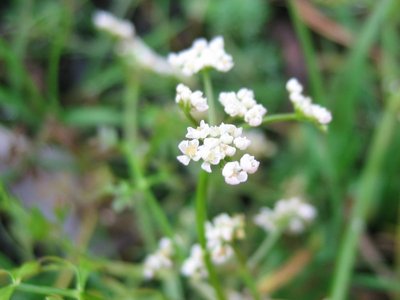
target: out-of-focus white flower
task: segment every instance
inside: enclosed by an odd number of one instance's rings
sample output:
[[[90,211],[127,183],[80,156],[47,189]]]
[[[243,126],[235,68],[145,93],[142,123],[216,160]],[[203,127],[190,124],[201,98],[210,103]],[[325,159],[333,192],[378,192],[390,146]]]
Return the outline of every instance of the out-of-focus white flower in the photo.
[[[254,92],[251,90],[245,88],[241,88],[237,93],[231,92],[224,92],[220,93],[219,98],[220,103],[224,106],[224,109],[227,114],[233,117],[239,117],[244,118],[245,122],[254,127],[259,126],[262,122],[263,116],[267,113],[267,109],[262,105],[257,103],[254,97]]]
[[[204,258],[204,254],[202,249],[200,245],[196,244],[192,246],[190,256],[184,262],[182,266],[181,271],[184,276],[193,278],[194,279],[199,279],[207,277],[208,275],[205,265]]]
[[[254,217],[254,222],[268,232],[271,232],[279,230],[286,230],[289,232],[294,234],[303,232],[307,224],[313,221],[316,216],[316,210],[312,205],[302,202],[299,198],[295,197],[294,198],[278,200],[273,210],[265,207],[261,209],[260,213]]]
[[[163,270],[169,269],[173,266],[172,257],[174,253],[173,249],[173,245],[171,240],[167,238],[162,238],[159,243],[159,249],[154,253],[146,257],[143,268],[144,276],[147,279],[151,279],[155,277],[157,273]]]
[[[267,139],[263,132],[257,129],[251,129],[253,130],[246,131],[245,134],[246,136],[250,141],[251,142],[247,150],[248,153],[257,157],[269,157],[273,156],[276,152],[277,150],[277,146],[271,141]]]
[[[296,111],[305,117],[321,125],[326,125],[330,123],[332,119],[332,115],[330,111],[323,107],[317,104],[312,103],[311,97],[307,97],[302,94],[303,88],[301,84],[294,77],[287,82],[286,87],[289,93],[289,98],[293,104]]]
[[[206,222],[206,230],[207,248],[210,252],[211,258],[214,263],[219,264],[225,263],[233,254],[233,250],[230,244],[236,240],[244,239],[245,235],[244,226],[244,215],[238,215],[231,217],[227,213],[222,213],[214,218],[212,222]]]
[[[258,162],[260,161],[255,160],[254,156],[252,156],[248,154],[244,154],[240,160],[240,165],[243,170],[244,171],[249,174],[252,174],[256,172],[260,163]]]
[[[110,34],[118,38],[123,39],[128,39],[133,38],[135,31],[134,27],[130,22],[119,19],[107,12],[103,11],[97,11],[93,17],[93,22],[96,27],[101,30],[105,31]]]
[[[208,110],[207,98],[203,97],[203,93],[201,91],[197,91],[193,92],[188,87],[183,84],[179,84],[176,88],[176,97],[175,99],[176,103],[183,105],[185,107],[189,107],[192,113],[193,112],[203,112]]]
[[[231,56],[224,51],[224,41],[222,37],[216,37],[209,42],[202,38],[195,40],[191,48],[182,51],[178,53],[171,53],[168,58],[171,65],[181,70],[184,75],[190,76],[206,68],[213,68],[222,72],[228,72],[233,66],[233,61]]]
[[[167,61],[164,57],[160,56],[147,45],[143,41],[139,36],[135,35],[135,28],[130,22],[116,18],[116,17],[109,13],[104,11],[97,11],[93,17],[93,22],[96,27],[97,28],[106,32],[118,39],[115,49],[117,54],[125,59],[129,63],[136,67],[139,65],[141,67],[162,75],[166,75],[181,76]]]

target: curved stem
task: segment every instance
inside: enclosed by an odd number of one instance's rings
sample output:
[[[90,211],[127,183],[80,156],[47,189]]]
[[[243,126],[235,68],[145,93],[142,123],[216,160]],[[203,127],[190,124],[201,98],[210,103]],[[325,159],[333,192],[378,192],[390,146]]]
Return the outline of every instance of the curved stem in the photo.
[[[199,242],[203,251],[204,255],[205,264],[210,278],[211,283],[215,291],[217,299],[222,300],[226,299],[220,284],[209,254],[206,243],[205,228],[205,223],[207,219],[207,211],[206,207],[208,179],[208,175],[205,171],[201,171],[199,176],[197,188],[196,193],[196,225],[198,236]]]
[[[381,121],[378,126],[374,135],[367,159],[366,165],[361,175],[360,181],[355,198],[355,202],[349,225],[346,230],[345,234],[341,243],[341,247],[335,273],[330,300],[336,300],[344,299],[347,292],[352,271],[355,261],[358,242],[361,234],[365,226],[367,216],[373,202],[377,196],[377,193],[382,164],[391,141],[396,125],[396,117],[400,110],[400,89],[392,95],[389,100]]]
[[[213,92],[212,85],[209,73],[207,70],[203,70],[202,73],[203,84],[204,86],[209,108],[208,111],[209,122],[211,125],[215,125],[217,121],[217,118],[215,104]]]
[[[263,120],[262,124],[264,125],[272,123],[290,121],[295,121],[300,120],[299,116],[295,113],[284,113],[282,114],[277,114],[269,116],[264,117]]]
[[[277,230],[270,233],[267,238],[266,237],[260,246],[259,246],[255,252],[250,258],[248,262],[249,268],[253,269],[257,266],[258,266],[261,261],[269,252],[278,240],[281,235],[281,232]]]
[[[239,264],[239,270],[243,279],[244,280],[252,295],[253,299],[258,300],[262,299],[261,298],[257,289],[254,278],[252,276],[249,271],[247,267],[245,258],[244,257],[236,245],[232,245],[236,258]]]

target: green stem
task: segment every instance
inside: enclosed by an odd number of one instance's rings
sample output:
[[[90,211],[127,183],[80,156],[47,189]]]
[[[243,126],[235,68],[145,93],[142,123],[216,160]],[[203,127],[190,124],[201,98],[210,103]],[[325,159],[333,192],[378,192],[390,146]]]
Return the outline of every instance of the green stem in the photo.
[[[16,285],[16,289],[23,292],[39,294],[46,295],[58,295],[66,297],[72,297],[70,298],[80,299],[79,291],[67,289],[62,289],[51,287],[38,286],[29,284],[19,283],[21,284]]]
[[[268,236],[262,243],[251,257],[248,262],[249,267],[252,269],[256,268],[260,263],[263,258],[265,258],[265,257],[276,243],[280,237],[281,236],[281,232],[277,230],[270,233]]]
[[[254,278],[252,276],[249,271],[247,267],[245,258],[244,257],[237,246],[236,245],[232,245],[236,258],[239,264],[239,270],[241,275],[252,295],[253,299],[258,300],[262,299],[261,298],[257,289]]]
[[[209,122],[211,125],[215,125],[217,121],[217,117],[213,92],[213,90],[210,76],[208,70],[203,70],[202,73],[203,84],[204,86],[207,99],[209,108],[208,111]]]
[[[206,207],[207,205],[206,201],[207,197],[208,175],[205,171],[201,171],[199,176],[197,188],[196,193],[196,224],[198,236],[198,239],[204,254],[204,258],[206,266],[210,279],[212,285],[215,291],[217,299],[222,300],[226,299],[220,284],[215,270],[210,257],[207,247],[205,232],[205,225],[207,218],[207,211]]]
[[[49,98],[50,105],[53,112],[57,114],[59,111],[60,102],[59,104],[58,86],[59,64],[63,48],[69,31],[70,9],[69,4],[65,1],[65,9],[62,9],[61,13],[60,24],[61,29],[57,32],[52,45],[48,61],[48,74],[47,79]]]
[[[139,81],[137,77],[128,73],[127,76],[126,89],[124,97],[124,136],[125,140],[124,149],[129,165],[132,184],[140,187],[145,186],[145,180],[142,174],[140,163],[137,156],[137,148],[139,144],[138,140],[137,125],[137,119],[139,88]],[[136,207],[137,213],[137,217],[140,223],[139,228],[140,228],[142,237],[146,245],[146,249],[150,251],[155,248],[157,244],[155,235],[155,231],[152,224],[149,213],[145,206],[146,204],[142,198],[137,203]]]
[[[300,119],[300,117],[295,113],[285,113],[281,114],[277,114],[264,117],[263,120],[262,124],[264,125],[272,123],[290,121],[299,121]]]
[[[323,87],[317,64],[316,54],[313,47],[310,33],[307,28],[302,21],[296,6],[296,0],[288,0],[288,7],[290,16],[298,37],[300,41],[306,63],[307,70],[310,81],[311,87],[315,101],[315,102],[322,103],[324,102]]]
[[[390,97],[390,98],[384,111],[381,122],[379,123],[373,138],[368,156],[366,165],[361,175],[360,181],[355,198],[355,202],[349,225],[342,240],[341,247],[335,273],[330,300],[339,300],[344,299],[347,292],[351,275],[355,261],[357,247],[360,235],[364,229],[367,217],[372,203],[377,196],[377,193],[382,164],[396,126],[396,117],[400,110],[400,89]]]

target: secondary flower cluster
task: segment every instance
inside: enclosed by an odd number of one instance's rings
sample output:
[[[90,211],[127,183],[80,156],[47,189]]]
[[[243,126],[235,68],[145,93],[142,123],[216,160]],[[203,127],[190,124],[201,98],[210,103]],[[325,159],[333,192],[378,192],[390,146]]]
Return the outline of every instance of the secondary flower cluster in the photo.
[[[203,38],[195,40],[191,48],[182,51],[178,53],[173,53],[169,55],[168,59],[171,65],[181,70],[184,75],[189,76],[193,75],[206,68],[214,68],[219,71],[226,72],[230,70],[233,66],[233,61],[231,56],[224,51],[224,41],[222,37],[216,37],[209,42]]]
[[[216,264],[222,264],[232,257],[233,251],[231,245],[234,241],[243,239],[245,237],[244,226],[244,215],[238,215],[231,217],[228,214],[224,213],[215,217],[212,222],[206,222],[206,229],[207,248],[210,253],[212,262]],[[207,277],[208,274],[205,266],[204,257],[204,252],[198,243],[192,246],[190,257],[184,261],[182,268],[182,274],[188,277],[197,278],[202,278]]]
[[[289,93],[289,97],[294,106],[295,110],[302,115],[312,121],[316,122],[321,125],[326,125],[331,122],[332,118],[331,112],[325,108],[317,104],[313,104],[311,98],[307,97],[302,94],[303,90],[303,86],[299,83],[297,79],[293,78],[287,82],[286,87]]]
[[[201,167],[207,172],[212,173],[211,165],[219,165],[225,158],[234,156],[237,150],[245,150],[250,144],[250,140],[242,135],[242,128],[236,126],[231,124],[226,124],[222,123],[218,126],[211,126],[202,120],[199,127],[195,128],[190,127],[187,129],[186,140],[181,141],[178,147],[183,154],[176,158],[184,165],[188,165],[191,160],[196,161],[203,160]],[[247,180],[247,174],[252,174],[258,169],[259,162],[255,160],[253,156],[246,154],[240,160],[240,162],[236,161],[226,163],[222,173],[225,179],[228,184],[238,184]]]
[[[97,11],[93,17],[93,23],[95,27],[111,35],[116,38],[116,50],[117,54],[124,58],[129,63],[136,67],[139,65],[144,68],[163,75],[172,75],[179,76],[174,68],[172,68],[165,58],[159,55],[150,48],[139,36],[135,35],[135,28],[130,22],[116,18],[116,17],[109,13],[104,11]]]
[[[178,104],[183,106],[183,109],[189,109],[192,113],[195,112],[203,112],[208,110],[207,98],[203,97],[203,92],[199,91],[192,92],[188,87],[183,84],[179,84],[176,88],[176,96],[175,100]]]
[[[158,272],[162,270],[169,269],[173,266],[172,257],[174,253],[173,244],[170,239],[163,237],[159,242],[159,249],[154,253],[146,257],[144,264],[143,271],[145,279],[152,279]]]
[[[292,198],[279,200],[275,205],[274,209],[272,210],[266,207],[261,208],[260,213],[254,217],[254,222],[263,229],[268,232],[281,231],[286,230],[294,234],[303,232],[307,224],[313,221],[316,215],[315,209],[312,205],[302,202],[297,196]]]
[[[262,122],[263,116],[267,113],[267,109],[262,105],[257,103],[254,97],[254,93],[251,89],[241,88],[237,93],[233,92],[224,92],[220,93],[219,98],[220,103],[224,106],[224,109],[227,114],[233,117],[239,117],[244,118],[245,122],[254,127],[259,126]]]

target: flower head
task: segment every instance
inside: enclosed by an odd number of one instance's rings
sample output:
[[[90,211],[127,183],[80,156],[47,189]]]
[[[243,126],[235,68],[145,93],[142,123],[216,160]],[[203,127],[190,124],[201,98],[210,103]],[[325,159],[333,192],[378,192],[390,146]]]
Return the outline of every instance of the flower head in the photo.
[[[181,271],[184,276],[189,277],[196,279],[204,278],[208,276],[208,274],[205,266],[203,250],[199,244],[192,245],[190,257],[185,260],[182,266]]]
[[[173,264],[172,259],[172,255],[174,254],[172,242],[169,238],[162,238],[159,243],[159,248],[156,252],[152,254],[147,256],[144,262],[143,271],[146,279],[150,279],[154,278],[157,273],[162,270],[171,268]]]
[[[312,205],[302,202],[299,198],[295,197],[294,198],[278,200],[273,210],[265,207],[261,209],[260,213],[254,217],[254,222],[268,232],[280,230],[286,230],[292,233],[301,233],[305,228],[308,223],[312,222],[316,215],[315,209]]]
[[[207,98],[203,97],[203,92],[199,91],[192,92],[188,87],[183,84],[179,84],[176,88],[176,97],[175,99],[176,103],[183,105],[184,107],[188,107],[192,112],[203,112],[208,110]]]
[[[244,118],[245,122],[254,127],[259,126],[262,122],[263,116],[267,113],[267,109],[262,105],[257,103],[254,97],[254,92],[251,90],[245,88],[241,88],[237,93],[231,92],[224,92],[220,93],[219,98],[220,103],[224,106],[224,109],[227,114],[233,117],[239,117]]]
[[[191,48],[182,51],[178,53],[173,53],[169,55],[168,59],[171,65],[181,70],[185,76],[190,76],[206,68],[213,68],[222,72],[228,72],[233,66],[233,61],[231,56],[224,51],[224,41],[222,37],[216,37],[209,42],[209,43],[203,38],[195,40]]]
[[[286,87],[289,93],[289,98],[293,104],[296,111],[308,119],[321,125],[326,125],[330,123],[332,119],[331,112],[325,108],[317,104],[312,103],[311,97],[307,97],[302,94],[303,88],[301,84],[294,77],[287,82]]]

